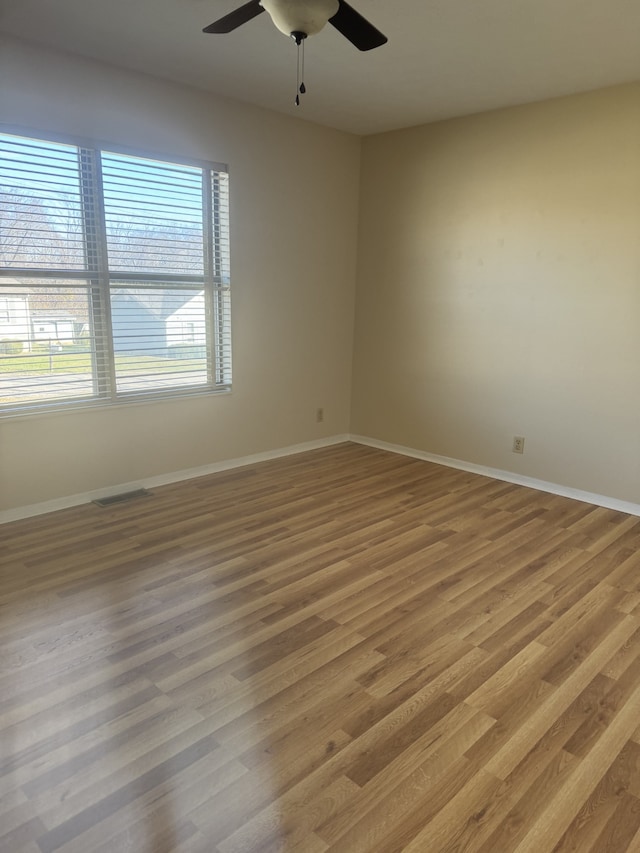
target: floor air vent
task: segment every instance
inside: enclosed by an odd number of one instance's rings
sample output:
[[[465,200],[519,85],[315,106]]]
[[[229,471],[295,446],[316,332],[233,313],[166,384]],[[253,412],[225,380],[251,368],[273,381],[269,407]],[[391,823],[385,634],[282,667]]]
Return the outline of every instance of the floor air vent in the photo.
[[[151,492],[150,492],[144,488],[124,493],[107,496],[93,501],[91,502],[101,507],[107,507],[113,505],[130,501],[142,497],[146,497],[151,495]]]

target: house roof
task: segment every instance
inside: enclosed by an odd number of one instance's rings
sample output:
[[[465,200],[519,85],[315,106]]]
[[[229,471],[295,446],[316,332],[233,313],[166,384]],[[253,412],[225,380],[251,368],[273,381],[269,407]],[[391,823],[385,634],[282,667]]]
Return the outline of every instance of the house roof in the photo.
[[[147,312],[159,319],[165,319],[172,315],[190,301],[194,296],[193,291],[168,290],[162,291],[141,288],[134,290],[129,289],[125,291],[117,292],[112,295],[112,305],[116,307],[118,303],[135,301]]]

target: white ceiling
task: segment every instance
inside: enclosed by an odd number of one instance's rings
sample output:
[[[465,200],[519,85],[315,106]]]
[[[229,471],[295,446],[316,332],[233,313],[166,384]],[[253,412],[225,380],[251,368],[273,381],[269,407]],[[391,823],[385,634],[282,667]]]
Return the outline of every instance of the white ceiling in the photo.
[[[266,12],[228,35],[205,35],[200,30],[246,0],[0,0],[0,30],[26,39],[176,81],[357,134],[369,134],[640,79],[640,0],[399,0],[350,0],[351,4],[388,36],[388,44],[369,52],[359,52],[330,25],[306,42],[306,91],[301,107],[295,108],[296,45],[276,30]]]

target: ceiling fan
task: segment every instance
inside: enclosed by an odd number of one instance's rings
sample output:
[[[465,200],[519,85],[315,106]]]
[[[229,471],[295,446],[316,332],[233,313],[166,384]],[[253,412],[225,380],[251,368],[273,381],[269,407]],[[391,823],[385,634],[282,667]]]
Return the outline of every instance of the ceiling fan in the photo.
[[[344,0],[249,0],[249,1],[204,29],[204,33],[228,33],[257,16],[266,10],[279,30],[292,38],[298,45],[309,36],[317,34],[328,22],[334,27],[357,48],[362,51],[373,49],[387,42],[387,38]]]

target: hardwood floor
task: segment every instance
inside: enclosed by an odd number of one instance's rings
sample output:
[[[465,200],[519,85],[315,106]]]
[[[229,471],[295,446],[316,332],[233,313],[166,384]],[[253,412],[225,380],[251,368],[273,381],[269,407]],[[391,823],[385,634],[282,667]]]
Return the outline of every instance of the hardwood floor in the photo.
[[[106,508],[88,505],[0,527],[2,578],[0,586],[0,851],[10,853],[197,853],[323,853],[443,853],[449,851],[540,853],[640,853],[640,518],[357,445],[347,444],[156,489],[150,497]]]

